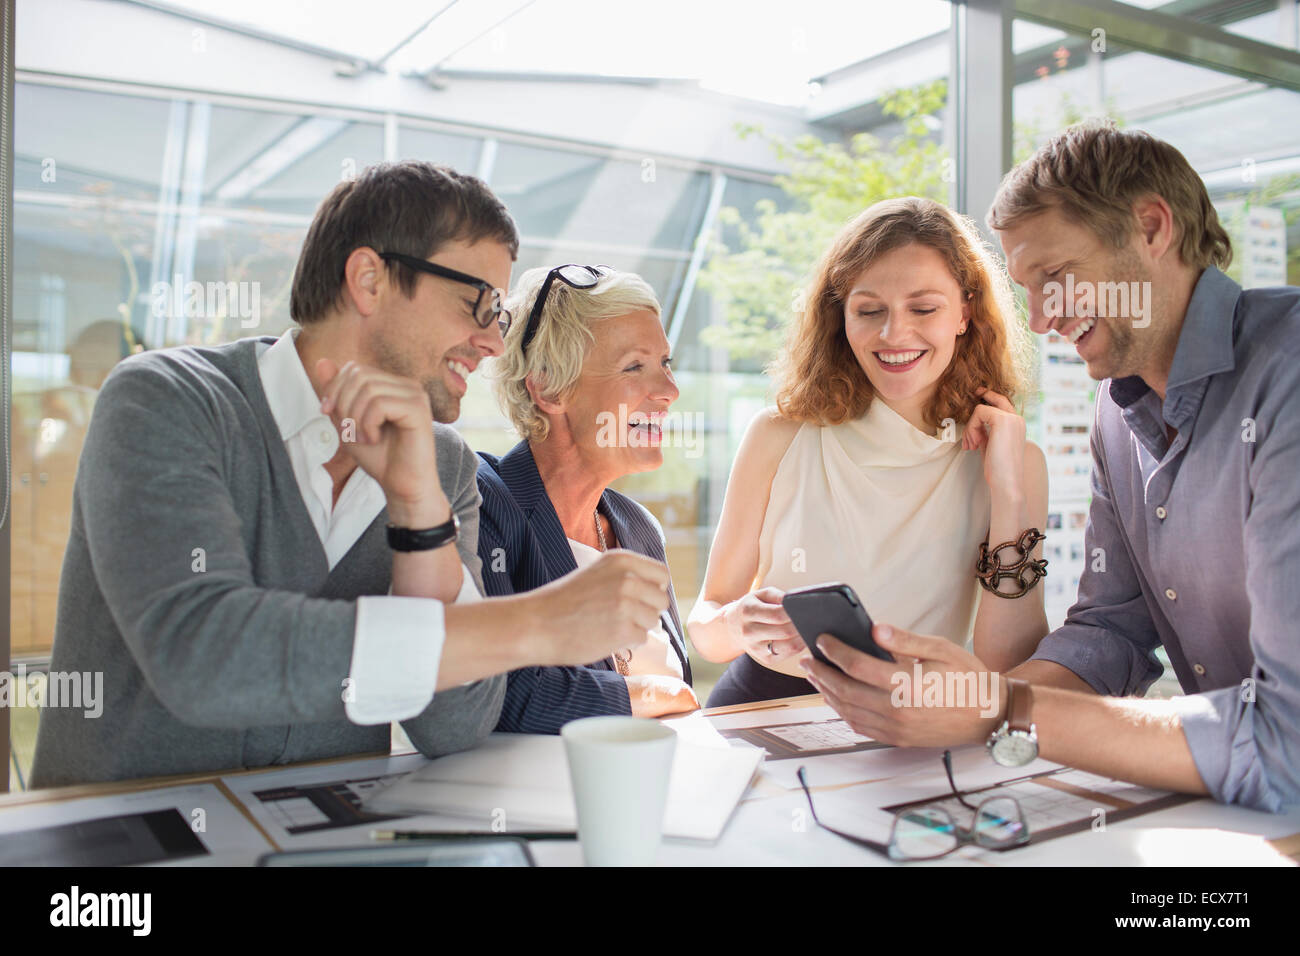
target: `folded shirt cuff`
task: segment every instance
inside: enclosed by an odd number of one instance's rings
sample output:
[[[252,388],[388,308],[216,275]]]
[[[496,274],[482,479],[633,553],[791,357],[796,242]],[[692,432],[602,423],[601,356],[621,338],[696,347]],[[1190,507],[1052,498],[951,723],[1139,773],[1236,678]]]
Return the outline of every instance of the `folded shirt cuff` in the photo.
[[[1170,702],[1178,717],[1196,768],[1212,798],[1221,803],[1236,804],[1270,812],[1282,810],[1283,801],[1275,786],[1270,783],[1268,762],[1280,759],[1281,755],[1261,751],[1255,738],[1256,703],[1243,701],[1240,687],[1233,686],[1192,695],[1173,697]]]
[[[1226,776],[1228,752],[1231,746],[1232,727],[1226,726],[1231,717],[1221,711],[1212,697],[1203,693],[1171,697],[1169,704],[1177,715],[1194,762],[1203,781],[1216,799],[1221,799],[1222,787],[1218,785]]]
[[[401,721],[419,715],[432,702],[445,636],[443,603],[430,598],[392,596],[361,596],[357,601],[355,633],[349,678],[343,694],[346,715],[353,723],[367,725]],[[468,588],[475,591],[471,577]]]
[[[483,595],[480,594],[474,582],[473,576],[467,568],[464,568],[462,578],[462,585],[460,591],[455,599],[454,603],[471,603],[483,600]]]
[[[1030,659],[1055,663],[1066,668],[1092,687],[1095,692],[1102,695],[1112,694],[1108,681],[1095,670],[1095,655],[1075,641],[1063,636],[1059,638],[1050,633],[1042,640]]]
[[[1128,640],[1100,627],[1067,623],[1044,637],[1030,659],[1056,663],[1068,669],[1102,695],[1125,696],[1142,693],[1160,674],[1145,665],[1141,650]]]

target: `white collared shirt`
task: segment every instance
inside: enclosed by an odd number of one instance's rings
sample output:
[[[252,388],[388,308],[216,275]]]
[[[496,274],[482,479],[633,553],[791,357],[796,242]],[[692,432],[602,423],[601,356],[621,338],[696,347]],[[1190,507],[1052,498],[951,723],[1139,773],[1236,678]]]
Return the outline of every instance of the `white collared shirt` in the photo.
[[[331,419],[320,411],[320,403],[293,343],[299,330],[295,326],[269,346],[259,345],[258,366],[262,386],[292,467],[302,498],[320,539],[331,571],[385,507],[386,498],[379,484],[358,466],[349,477],[336,503],[333,499],[333,480],[323,465],[336,455],[340,439]],[[432,700],[445,636],[442,602],[433,599],[387,595],[358,597],[354,642],[345,706],[348,718],[359,725],[406,720],[421,713]],[[481,600],[469,571],[465,568],[457,601]]]

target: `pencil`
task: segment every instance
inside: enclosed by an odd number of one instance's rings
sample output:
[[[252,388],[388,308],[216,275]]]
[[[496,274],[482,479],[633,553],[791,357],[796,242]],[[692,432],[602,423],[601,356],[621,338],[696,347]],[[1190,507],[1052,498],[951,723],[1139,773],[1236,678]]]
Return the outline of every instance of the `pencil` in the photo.
[[[381,841],[412,840],[457,840],[461,839],[476,840],[505,839],[518,838],[528,840],[566,840],[577,839],[577,831],[522,831],[509,833],[484,831],[426,831],[380,830],[370,830],[370,839]]]

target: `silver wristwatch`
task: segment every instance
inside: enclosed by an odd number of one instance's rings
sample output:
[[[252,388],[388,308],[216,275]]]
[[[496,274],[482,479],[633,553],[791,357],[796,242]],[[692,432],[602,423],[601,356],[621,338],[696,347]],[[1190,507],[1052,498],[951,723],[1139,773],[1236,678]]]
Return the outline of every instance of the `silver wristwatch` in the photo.
[[[1030,720],[1031,697],[1029,684],[1023,680],[1007,678],[1007,719],[989,736],[986,746],[990,755],[995,762],[1004,767],[1021,767],[1038,757],[1038,740],[1035,726]]]

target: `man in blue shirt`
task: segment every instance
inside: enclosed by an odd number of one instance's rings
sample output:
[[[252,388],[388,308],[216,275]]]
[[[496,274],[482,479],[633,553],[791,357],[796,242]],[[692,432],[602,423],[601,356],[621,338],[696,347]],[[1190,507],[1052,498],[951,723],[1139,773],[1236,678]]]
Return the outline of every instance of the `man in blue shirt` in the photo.
[[[1016,735],[1016,715],[1024,726],[1018,763],[1037,752],[1046,759],[1141,784],[1208,795],[1219,801],[1273,811],[1300,801],[1300,429],[1300,288],[1243,289],[1220,271],[1231,259],[1230,245],[1200,179],[1177,150],[1145,133],[1086,124],[1064,132],[1007,175],[989,213],[1014,280],[1026,289],[1030,327],[1039,334],[1054,330],[1072,342],[1099,386],[1092,435],[1092,496],[1080,593],[1063,626],[1046,636],[1031,659],[991,685],[999,690],[997,708],[894,706],[891,683],[898,668],[823,637],[826,652],[848,675],[810,661],[810,678],[857,731],[899,745],[946,745],[987,740],[996,758],[1000,739]],[[986,669],[974,656],[945,640],[876,626],[877,640],[896,655],[919,658],[923,672],[975,674]],[[1186,695],[1167,700],[1137,699],[1163,671],[1154,650],[1163,645]]]

